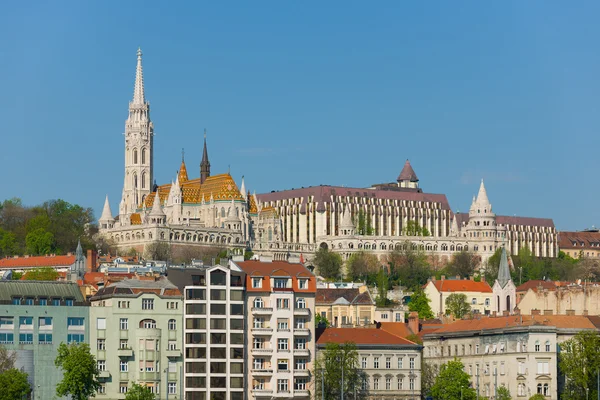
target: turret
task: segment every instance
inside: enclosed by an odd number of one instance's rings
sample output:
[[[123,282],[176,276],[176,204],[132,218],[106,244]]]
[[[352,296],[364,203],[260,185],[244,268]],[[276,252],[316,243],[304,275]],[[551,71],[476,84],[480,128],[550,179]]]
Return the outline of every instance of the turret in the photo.
[[[108,194],[105,199],[105,201],[102,213],[100,219],[99,218],[100,229],[110,229],[114,227],[115,220],[112,215],[112,210],[111,212],[108,196]]]
[[[404,188],[412,188],[416,189],[420,186],[418,184],[419,180],[408,159],[407,159],[401,172],[397,179],[398,186]]]
[[[200,166],[200,183],[203,184],[210,175],[210,163],[208,157],[206,138],[206,128],[204,131],[204,139],[203,152],[201,161]]]

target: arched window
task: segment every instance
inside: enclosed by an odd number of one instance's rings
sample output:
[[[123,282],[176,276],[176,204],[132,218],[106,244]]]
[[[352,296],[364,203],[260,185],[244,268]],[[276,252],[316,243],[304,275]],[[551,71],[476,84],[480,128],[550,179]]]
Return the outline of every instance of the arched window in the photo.
[[[156,327],[156,321],[151,319],[145,319],[139,322],[139,328],[148,329],[155,329]]]
[[[268,240],[269,242],[272,241],[273,233],[272,229],[270,226],[268,229]]]
[[[255,308],[263,308],[264,304],[263,299],[259,297],[258,297],[254,299],[253,306]]]
[[[540,350],[540,344],[539,340],[536,340],[535,345],[535,352],[539,352]]]
[[[147,149],[143,148],[141,150],[141,163],[144,164],[146,163],[146,150]]]
[[[518,396],[525,396],[525,384],[523,383],[519,383],[518,386]]]
[[[176,320],[174,319],[170,319],[168,322],[168,330],[176,330]]]
[[[142,174],[141,181],[141,185],[142,189],[145,189],[146,187],[146,174],[144,171]]]
[[[551,348],[550,341],[548,341],[550,340],[546,341],[545,346],[545,350],[546,352],[550,352]]]
[[[295,308],[302,309],[306,308],[306,300],[303,298],[299,298],[297,301],[297,307]]]
[[[543,385],[540,383],[538,383],[537,386],[537,393],[539,394],[543,394]]]
[[[137,164],[138,162],[138,151],[139,150],[135,149],[133,151],[133,164]]]
[[[222,206],[221,211],[221,217],[224,218],[225,216],[225,210]]]
[[[138,179],[137,174],[134,174],[133,177],[133,185],[136,190],[138,187]]]

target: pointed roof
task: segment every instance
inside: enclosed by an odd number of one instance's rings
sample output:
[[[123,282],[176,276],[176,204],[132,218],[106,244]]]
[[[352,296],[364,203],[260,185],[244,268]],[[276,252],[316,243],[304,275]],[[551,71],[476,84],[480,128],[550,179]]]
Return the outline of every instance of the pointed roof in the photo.
[[[401,172],[397,179],[398,182],[403,181],[418,182],[419,180],[411,165],[409,160],[407,159]]]
[[[209,162],[207,149],[206,138],[206,128],[204,131],[204,139],[203,152],[201,162],[200,164],[201,166],[206,165],[210,166],[210,162]]]
[[[160,204],[160,199],[159,197],[159,201],[153,201],[153,204],[152,209],[149,215],[155,217],[164,217],[165,215]],[[158,192],[154,192],[154,198],[158,197]]]
[[[502,247],[501,259],[500,262],[497,280],[501,287],[503,289],[511,279],[510,271],[506,251],[504,247]]]
[[[342,220],[340,226],[340,228],[345,229],[353,229],[354,225],[352,221],[350,209],[349,211],[345,204],[344,207],[342,214]]]
[[[132,104],[141,105],[145,104],[145,98],[143,77],[142,60],[142,53],[141,48],[138,48],[137,55],[137,63],[135,83],[134,88],[134,92]]]
[[[76,250],[76,261],[83,260],[83,250],[82,248],[80,239],[78,239],[78,244]]]
[[[481,206],[490,204],[485,187],[484,182],[482,178],[479,191],[477,197],[477,204]]]
[[[246,189],[245,185],[244,176],[242,176],[242,180],[240,189],[240,193],[241,193],[245,200],[247,200]]]
[[[239,219],[236,207],[235,206],[234,200],[232,198],[231,203],[231,205],[228,211],[227,216],[227,221],[239,221]]]
[[[112,215],[112,211],[111,211],[109,202],[108,195],[106,195],[105,201],[102,213],[100,218],[99,221],[113,221],[114,219]]]
[[[182,153],[182,161],[179,170],[178,175],[178,179],[180,183],[183,183],[189,180],[188,177],[187,169],[185,163],[183,150]]]

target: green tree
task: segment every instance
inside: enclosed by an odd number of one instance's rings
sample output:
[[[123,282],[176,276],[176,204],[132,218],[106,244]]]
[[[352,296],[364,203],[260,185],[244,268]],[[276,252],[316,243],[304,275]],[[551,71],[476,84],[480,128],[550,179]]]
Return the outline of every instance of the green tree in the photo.
[[[422,339],[416,334],[411,334],[407,336],[406,335],[406,339],[413,342],[414,343],[421,344],[422,346],[423,342]]]
[[[379,307],[384,307],[390,303],[387,297],[387,293],[388,289],[389,281],[387,270],[385,268],[381,268],[378,274],[377,279],[377,286],[378,292],[376,300],[376,305]]]
[[[314,371],[315,383],[315,399],[324,400],[338,400],[342,391],[342,368],[343,370],[343,392],[347,394],[352,394],[356,393],[356,399],[365,399],[368,395],[367,391],[363,390],[362,382],[366,377],[364,372],[358,368],[359,364],[357,348],[355,344],[351,342],[340,344],[331,342],[326,344],[325,350],[321,354],[319,358],[315,361]]]
[[[470,251],[463,250],[459,252],[454,254],[451,260],[446,269],[448,274],[452,276],[459,276],[463,278],[466,278],[474,274],[474,272],[477,267],[479,263],[479,257]]]
[[[476,393],[470,384],[470,377],[464,370],[464,365],[459,359],[455,358],[454,360],[442,365],[431,389],[431,393],[434,399],[439,400],[454,400],[459,399],[468,400],[472,400],[476,399]]]
[[[512,398],[510,394],[510,391],[504,386],[500,386],[497,391],[497,395],[496,399],[499,400],[512,400]]]
[[[63,370],[63,380],[57,385],[56,390],[57,397],[70,395],[73,400],[87,400],[88,397],[94,397],[100,385],[97,379],[99,373],[95,357],[90,352],[89,344],[83,343],[79,344],[75,343],[68,344],[60,343],[58,350],[58,354],[55,360],[55,365]]]
[[[430,233],[427,228],[423,227],[417,222],[413,220],[409,220],[403,230],[404,235],[409,236],[430,236]]]
[[[535,394],[528,399],[530,400],[546,400],[546,397],[541,394]]]
[[[559,369],[565,372],[567,378],[564,391],[561,398],[568,399],[584,399],[588,390],[590,398],[597,398],[597,388],[598,370],[600,367],[600,335],[595,331],[581,331],[572,338],[562,343],[559,361]]]
[[[447,297],[446,302],[446,315],[452,315],[455,319],[460,319],[471,311],[471,308],[467,300],[466,294],[462,293],[452,293]]]
[[[131,387],[127,392],[126,397],[125,395],[125,400],[155,400],[156,398],[154,394],[151,391],[149,387],[137,384],[138,383],[134,383]]]
[[[144,254],[144,259],[152,260],[169,261],[172,255],[171,252],[171,247],[169,243],[163,242],[155,241],[145,245]],[[137,250],[136,252],[134,248],[129,250],[133,250],[133,255],[137,255]]]
[[[16,236],[13,232],[7,231],[1,228],[0,229],[0,257],[5,257],[14,255],[19,252],[17,243]]]
[[[490,283],[491,286],[498,276],[501,257],[502,249],[500,246],[488,260],[485,269],[484,274],[486,282]]]
[[[357,225],[357,234],[360,235],[373,235],[374,231],[372,227],[371,220],[365,213],[364,210],[360,209],[358,213],[357,219],[358,219],[357,223],[355,222],[356,227]]]
[[[434,317],[433,313],[429,304],[430,300],[422,289],[418,288],[411,296],[408,305],[409,311],[414,311],[418,312],[419,318],[422,319],[430,319]]]
[[[316,314],[315,317],[315,327],[317,328],[322,327],[326,328],[330,326],[330,323],[327,318],[323,316],[320,314]]]
[[[55,281],[59,278],[59,273],[54,269],[50,267],[43,267],[41,268],[37,268],[29,271],[25,273],[25,280],[46,281]]]
[[[12,368],[0,373],[0,395],[0,400],[11,400],[27,398],[32,389],[27,379],[28,374],[15,368]]]
[[[319,273],[322,277],[328,279],[335,278],[340,276],[340,271],[342,263],[341,257],[339,254],[329,250],[325,248],[320,248],[315,255],[314,262],[317,265]]]
[[[425,284],[430,276],[431,272],[428,265],[426,254],[415,245],[408,241],[404,241],[402,244],[388,254],[387,258],[390,269],[392,282],[406,287],[410,290],[415,290]]]
[[[53,246],[54,240],[54,236],[51,231],[50,233],[42,228],[37,229],[28,233],[26,237],[26,250],[29,254],[34,255],[45,255],[51,253]]]
[[[4,345],[0,345],[0,373],[3,373],[10,369],[14,368],[15,363],[16,359],[16,352],[8,350]]]
[[[377,272],[380,265],[378,258],[374,254],[363,251],[360,252],[352,254],[347,261],[346,266],[347,271],[350,278],[354,280],[365,280],[368,275]]]
[[[436,380],[439,370],[437,365],[427,360],[422,359],[421,370],[421,387],[423,396],[431,395],[431,390]]]

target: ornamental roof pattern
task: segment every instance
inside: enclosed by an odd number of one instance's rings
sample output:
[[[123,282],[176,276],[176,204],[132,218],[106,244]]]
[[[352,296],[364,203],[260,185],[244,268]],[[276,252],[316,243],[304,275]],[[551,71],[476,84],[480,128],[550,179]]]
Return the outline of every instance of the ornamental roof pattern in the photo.
[[[178,176],[180,184],[184,183],[184,182],[188,181],[188,175],[186,167],[184,160],[183,159],[179,170]]]
[[[131,225],[141,225],[142,223],[141,217],[139,213],[132,213],[130,217],[130,221]]]
[[[254,214],[258,213],[258,208],[256,203],[255,196],[251,195],[250,196],[250,192],[248,192],[249,206],[249,212],[250,214]]]

